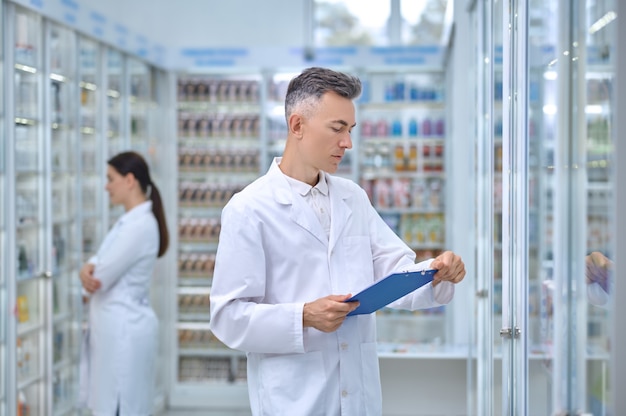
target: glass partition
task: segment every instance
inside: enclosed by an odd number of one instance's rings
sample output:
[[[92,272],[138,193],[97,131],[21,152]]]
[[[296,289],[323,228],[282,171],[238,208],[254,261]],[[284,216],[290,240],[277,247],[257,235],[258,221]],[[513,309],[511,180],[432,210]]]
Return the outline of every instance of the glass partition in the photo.
[[[476,290],[475,305],[476,315],[474,347],[476,352],[476,380],[471,382],[471,392],[476,391],[474,415],[493,415],[494,400],[501,401],[496,389],[496,378],[500,379],[494,370],[499,363],[494,360],[494,352],[499,351],[500,339],[497,335],[501,319],[501,256],[502,238],[501,233],[502,191],[502,60],[501,54],[502,34],[499,23],[502,12],[502,1],[494,2],[478,2],[472,12],[472,20],[474,47],[477,54],[475,63],[477,79],[475,95],[477,105],[475,118],[476,140],[476,231],[477,237],[476,254]]]

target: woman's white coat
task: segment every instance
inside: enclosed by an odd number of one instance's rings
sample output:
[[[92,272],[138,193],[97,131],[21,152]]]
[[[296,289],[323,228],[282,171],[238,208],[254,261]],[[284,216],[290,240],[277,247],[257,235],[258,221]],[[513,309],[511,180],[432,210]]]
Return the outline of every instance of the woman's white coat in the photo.
[[[95,416],[115,416],[119,402],[121,416],[145,416],[153,414],[156,360],[158,344],[158,320],[149,303],[149,291],[159,247],[159,231],[157,222],[152,212],[152,201],[145,201],[122,215],[106,236],[96,255],[88,261],[95,265],[94,276],[102,282],[101,288],[92,295],[89,304],[89,337],[88,354],[82,358],[88,361],[88,384],[86,388],[88,395],[88,406]]]

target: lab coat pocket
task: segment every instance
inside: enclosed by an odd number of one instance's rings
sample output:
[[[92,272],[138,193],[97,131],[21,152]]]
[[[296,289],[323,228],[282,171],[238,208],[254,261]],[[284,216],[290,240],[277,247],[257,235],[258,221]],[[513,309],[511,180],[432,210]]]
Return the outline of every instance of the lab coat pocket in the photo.
[[[325,416],[326,398],[324,366],[321,351],[302,354],[296,354],[282,355],[265,358],[260,362],[260,372],[261,386],[260,399],[263,404],[263,415],[297,415],[304,409],[316,409],[319,413],[310,413],[309,416]]]

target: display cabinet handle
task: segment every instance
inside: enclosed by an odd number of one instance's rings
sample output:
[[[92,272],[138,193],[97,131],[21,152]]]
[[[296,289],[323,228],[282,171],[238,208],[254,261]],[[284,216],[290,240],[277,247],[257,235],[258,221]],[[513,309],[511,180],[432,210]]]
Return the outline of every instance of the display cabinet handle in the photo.
[[[51,271],[42,271],[39,276],[42,278],[52,278],[53,274]]]
[[[504,338],[508,338],[510,339],[514,338],[516,339],[520,337],[521,333],[521,329],[517,327],[513,328],[506,327],[508,328],[504,328],[500,329],[500,336]]]
[[[487,298],[489,293],[488,290],[489,289],[482,289],[476,292],[476,296],[480,298]]]

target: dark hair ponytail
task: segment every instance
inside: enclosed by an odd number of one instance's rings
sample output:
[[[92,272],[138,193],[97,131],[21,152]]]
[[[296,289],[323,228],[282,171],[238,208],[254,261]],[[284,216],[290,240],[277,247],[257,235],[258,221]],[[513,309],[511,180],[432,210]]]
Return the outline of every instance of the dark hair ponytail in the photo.
[[[152,202],[152,209],[158,223],[159,229],[160,238],[160,242],[158,256],[159,257],[163,256],[167,250],[169,243],[169,236],[166,223],[164,210],[159,190],[158,189],[155,184],[151,182],[150,187],[150,198]]]
[[[147,163],[141,155],[132,151],[128,151],[116,155],[106,162],[122,175],[126,175],[132,173],[139,183],[144,194],[148,195],[152,203],[152,210],[159,226],[160,243],[157,257],[163,256],[167,251],[169,244],[169,237],[162,200],[158,189],[151,179]]]

